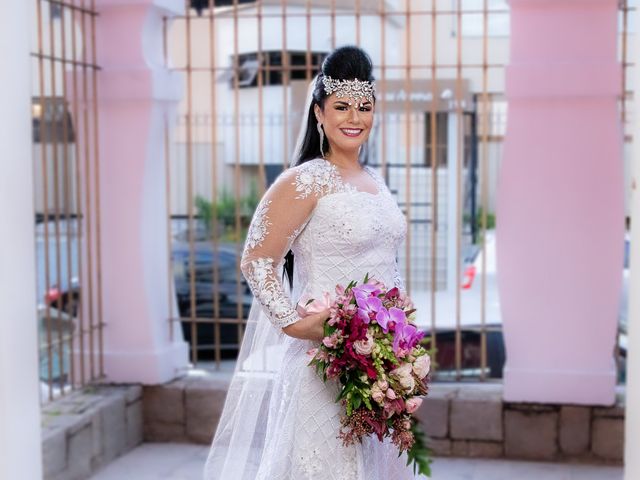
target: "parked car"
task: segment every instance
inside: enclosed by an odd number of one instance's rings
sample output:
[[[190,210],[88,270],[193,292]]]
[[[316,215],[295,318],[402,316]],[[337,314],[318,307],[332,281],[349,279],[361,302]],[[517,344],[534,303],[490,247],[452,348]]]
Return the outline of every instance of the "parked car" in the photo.
[[[54,307],[70,316],[76,318],[79,303],[80,287],[78,277],[73,277],[69,287],[62,287],[55,285],[51,286],[45,294],[44,302],[51,307]]]
[[[193,267],[195,298],[195,310],[193,316],[196,327],[196,342],[199,359],[214,359],[214,296],[217,291],[219,301],[219,318],[230,320],[239,318],[246,319],[252,302],[252,295],[244,277],[237,272],[238,255],[234,244],[221,244],[215,256],[211,243],[198,238],[194,245]],[[174,279],[174,289],[184,337],[191,347],[192,331],[192,321],[190,251],[189,244],[179,238],[172,245],[172,264]],[[80,288],[78,277],[73,277],[69,287],[51,286],[45,294],[44,304],[56,308],[73,318],[77,316],[80,297]],[[239,349],[238,330],[237,324],[224,322],[220,326],[222,358],[236,358]],[[218,269],[218,283],[216,289],[214,283],[214,264]],[[240,292],[238,292],[238,281],[240,285]]]
[[[238,255],[235,244],[221,244],[215,253],[211,242],[200,241],[194,242],[193,259],[191,260],[189,242],[176,241],[172,249],[172,264],[174,275],[175,292],[185,340],[191,344],[192,336],[192,319],[196,320],[196,331],[198,354],[198,359],[212,359],[214,355],[214,323],[206,320],[214,318],[215,295],[218,294],[219,310],[219,318],[237,322],[238,318],[245,320],[248,316],[253,297],[244,277],[237,270]],[[220,323],[221,350],[223,358],[236,358],[239,348],[239,339],[238,324],[224,321]],[[192,271],[195,296],[195,306],[191,302]],[[218,270],[218,282],[214,284],[214,264]]]

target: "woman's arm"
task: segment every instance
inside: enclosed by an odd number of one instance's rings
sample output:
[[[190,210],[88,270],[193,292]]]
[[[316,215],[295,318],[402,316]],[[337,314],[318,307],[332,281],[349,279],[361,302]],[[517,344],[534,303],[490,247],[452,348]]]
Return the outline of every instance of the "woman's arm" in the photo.
[[[302,198],[296,190],[296,169],[292,168],[282,173],[265,194],[258,205],[249,228],[241,261],[241,268],[251,290],[274,326],[297,338],[318,339],[319,328],[328,316],[321,320],[318,314],[301,317],[285,291],[279,274],[284,256],[288,251],[292,242],[303,228],[315,207],[317,198],[312,195]]]

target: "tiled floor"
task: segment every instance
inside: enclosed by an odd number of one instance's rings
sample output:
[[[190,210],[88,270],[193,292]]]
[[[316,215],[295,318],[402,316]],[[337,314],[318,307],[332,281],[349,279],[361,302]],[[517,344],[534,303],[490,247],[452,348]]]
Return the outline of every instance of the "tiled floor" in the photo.
[[[433,480],[622,480],[624,470],[620,467],[611,467],[497,460],[481,460],[436,458],[433,465]],[[148,480],[202,480],[202,469],[208,450],[207,446],[180,444],[144,444],[112,463],[92,477],[92,480],[121,480],[125,479]]]

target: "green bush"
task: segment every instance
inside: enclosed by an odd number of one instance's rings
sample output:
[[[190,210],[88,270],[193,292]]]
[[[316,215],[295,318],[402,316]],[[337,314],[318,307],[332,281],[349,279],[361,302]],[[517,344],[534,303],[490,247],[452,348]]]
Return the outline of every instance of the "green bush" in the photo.
[[[260,199],[255,181],[251,182],[249,193],[236,199],[234,194],[223,188],[215,204],[215,211],[219,228],[222,230],[223,240],[238,241],[242,239],[236,239],[235,226],[236,205],[239,207],[241,234],[244,239],[245,233]],[[202,196],[197,195],[194,200],[196,211],[196,215],[200,220],[209,233],[212,231],[214,215],[214,205],[212,201]]]

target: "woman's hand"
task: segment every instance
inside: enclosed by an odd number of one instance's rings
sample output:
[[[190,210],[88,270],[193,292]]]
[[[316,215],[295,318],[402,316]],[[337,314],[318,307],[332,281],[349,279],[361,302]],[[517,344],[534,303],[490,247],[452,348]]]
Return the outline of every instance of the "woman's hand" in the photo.
[[[305,316],[295,323],[294,323],[283,328],[283,332],[288,335],[295,338],[310,340],[321,342],[324,337],[324,325],[326,321],[330,316],[330,311],[328,308],[318,313],[313,313]]]

